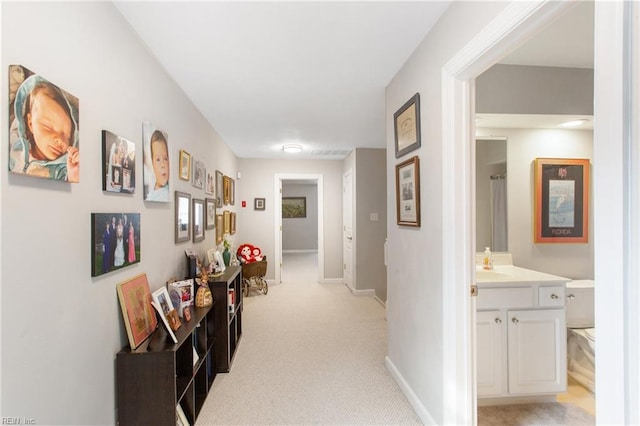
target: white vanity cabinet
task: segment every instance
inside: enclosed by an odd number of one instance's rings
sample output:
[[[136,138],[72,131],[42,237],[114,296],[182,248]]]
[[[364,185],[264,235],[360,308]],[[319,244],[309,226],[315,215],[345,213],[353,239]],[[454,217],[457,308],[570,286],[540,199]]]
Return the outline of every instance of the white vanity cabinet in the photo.
[[[479,398],[506,399],[552,395],[566,391],[566,358],[565,291],[566,279],[559,277],[532,272],[519,278],[530,278],[521,282],[515,273],[508,278],[503,277],[496,281],[490,281],[491,273],[477,282],[478,288],[476,325],[477,349],[477,393]],[[511,272],[526,271],[512,266]],[[543,280],[531,281],[532,275]]]

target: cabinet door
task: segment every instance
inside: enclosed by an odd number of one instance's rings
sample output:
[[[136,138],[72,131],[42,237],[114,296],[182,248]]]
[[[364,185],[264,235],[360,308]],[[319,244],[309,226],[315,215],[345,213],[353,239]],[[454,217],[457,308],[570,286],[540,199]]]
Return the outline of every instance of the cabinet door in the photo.
[[[550,310],[536,310],[508,311],[507,319],[508,335],[508,347],[509,391],[512,395],[516,394],[557,393],[566,391],[566,340],[565,313],[564,309],[554,309]]]
[[[477,343],[476,347],[477,359],[477,397],[498,396],[506,392],[506,361],[505,357],[506,351],[506,326],[503,312],[496,310],[494,311],[478,311],[476,318],[476,333]]]

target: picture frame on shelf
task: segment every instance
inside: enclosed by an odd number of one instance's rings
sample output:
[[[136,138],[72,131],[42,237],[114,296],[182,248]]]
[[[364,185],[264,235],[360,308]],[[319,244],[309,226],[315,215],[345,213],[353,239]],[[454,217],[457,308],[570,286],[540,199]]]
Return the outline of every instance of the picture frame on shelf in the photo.
[[[215,176],[215,190],[216,208],[222,208],[224,203],[224,176],[222,172],[216,169]]]
[[[194,159],[193,162],[194,163],[193,168],[193,178],[192,185],[197,188],[204,189],[205,175],[205,166],[203,161],[196,159]]]
[[[304,218],[307,216],[306,207],[306,197],[282,197],[282,218]]]
[[[199,242],[205,239],[205,235],[204,231],[205,227],[204,200],[200,199],[193,199],[193,218],[192,222],[193,236],[193,242]]]
[[[106,130],[102,130],[102,191],[131,194],[135,194],[135,177],[136,147],[135,143]]]
[[[91,213],[91,276],[96,277],[140,262],[141,256],[141,231],[140,226],[141,220],[140,213]]]
[[[266,202],[265,198],[254,198],[254,210],[265,210],[266,206]]]
[[[178,316],[186,319],[184,313],[184,309],[194,305],[194,278],[177,281],[167,283],[167,288],[171,302],[178,312]]]
[[[589,159],[543,158],[535,158],[534,166],[535,196],[534,243],[588,243],[589,221],[590,163]]]
[[[179,155],[179,178],[186,181],[190,180],[191,170],[191,155],[185,150],[181,149]]]
[[[420,107],[420,96],[417,92],[399,109],[394,114],[395,153],[396,159],[420,147],[421,145]]]
[[[405,161],[396,165],[396,203],[397,225],[406,226],[420,227],[421,222],[420,211],[420,180],[419,159],[417,155]]]
[[[166,333],[171,339],[174,344],[178,343],[178,341],[174,331],[172,329],[168,320],[163,311],[162,307],[158,305],[155,301],[152,301],[151,304],[158,317],[160,318],[163,325]]]
[[[175,243],[185,242],[190,240],[191,236],[191,195],[180,191],[175,191]]]
[[[215,228],[216,203],[216,200],[213,198],[205,198],[205,229],[210,230]]]
[[[205,193],[208,195],[214,195],[215,193],[215,171],[211,171],[213,170],[207,168],[206,170],[206,174]]]
[[[138,348],[155,330],[157,326],[157,320],[152,305],[152,298],[146,274],[142,273],[127,280],[119,283],[116,288],[129,343],[132,350]]]
[[[168,140],[169,140],[167,133],[159,129],[153,124],[149,122],[143,122],[143,177],[144,201],[161,202],[170,202],[170,161]]]
[[[224,223],[223,214],[216,214],[216,244],[220,245],[223,241],[224,233]]]
[[[236,233],[236,214],[235,212],[231,212],[230,215],[230,234],[233,235]]]
[[[153,302],[155,307],[161,309],[158,311],[162,312],[162,316],[169,328],[174,332],[180,328],[182,324],[175,306],[174,307],[166,287],[161,287],[152,293]]]

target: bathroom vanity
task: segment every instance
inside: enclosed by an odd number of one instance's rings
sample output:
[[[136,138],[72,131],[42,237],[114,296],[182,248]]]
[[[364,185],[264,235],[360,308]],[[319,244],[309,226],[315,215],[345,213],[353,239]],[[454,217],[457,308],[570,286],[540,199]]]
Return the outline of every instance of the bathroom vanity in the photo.
[[[477,385],[478,405],[549,401],[555,401],[556,394],[566,392],[567,378],[565,311],[565,287],[569,279],[514,266],[509,263],[510,255],[495,263],[493,270],[483,270],[481,266],[477,266],[476,283],[478,288],[476,328],[477,344]]]

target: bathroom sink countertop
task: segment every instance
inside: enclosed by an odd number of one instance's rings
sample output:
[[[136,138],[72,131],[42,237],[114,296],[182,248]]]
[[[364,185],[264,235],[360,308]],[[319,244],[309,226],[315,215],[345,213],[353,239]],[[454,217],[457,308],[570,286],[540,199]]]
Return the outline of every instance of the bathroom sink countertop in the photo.
[[[500,265],[494,266],[493,270],[484,270],[479,264],[476,268],[476,282],[480,287],[483,284],[517,285],[521,284],[523,285],[543,282],[546,284],[566,284],[570,279],[554,275],[510,265]]]

